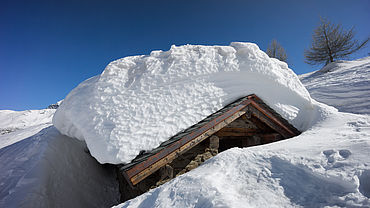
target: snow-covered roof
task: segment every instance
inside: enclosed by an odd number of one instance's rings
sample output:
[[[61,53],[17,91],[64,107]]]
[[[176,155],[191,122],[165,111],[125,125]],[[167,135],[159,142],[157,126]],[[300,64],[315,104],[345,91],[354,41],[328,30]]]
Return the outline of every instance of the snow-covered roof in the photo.
[[[120,169],[128,183],[135,185],[162,167],[171,162],[179,156],[185,153],[212,135],[217,134],[225,127],[242,116],[248,114],[247,118],[253,117],[263,123],[274,132],[280,136],[276,137],[275,135],[273,141],[289,138],[299,135],[301,133],[291,125],[273,110],[266,105],[257,95],[250,95],[245,97],[238,99],[194,125],[183,131],[175,135],[168,140],[162,143],[154,149],[139,154],[131,163],[121,166]],[[252,133],[261,137],[261,144],[271,142],[270,139],[264,140],[262,131],[256,131]],[[265,131],[264,136],[271,136],[271,131]],[[259,129],[263,131],[267,129]]]
[[[310,127],[315,117],[316,108],[311,99],[309,94],[296,75],[285,63],[270,58],[253,43],[245,43],[235,42],[227,46],[206,46],[196,45],[172,46],[169,51],[153,51],[150,55],[132,56],[123,58],[110,63],[102,73],[83,82],[69,93],[55,114],[53,121],[56,128],[63,134],[86,141],[88,147],[92,155],[101,163],[129,163],[141,150],[151,150],[177,133],[197,123],[209,115],[217,111],[229,103],[240,97],[255,93],[280,115],[301,131]]]

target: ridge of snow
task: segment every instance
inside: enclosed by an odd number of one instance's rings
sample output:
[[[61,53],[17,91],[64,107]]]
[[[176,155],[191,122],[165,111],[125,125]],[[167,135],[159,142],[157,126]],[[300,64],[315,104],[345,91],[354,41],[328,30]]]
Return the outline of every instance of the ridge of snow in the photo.
[[[174,46],[168,51],[154,51],[147,55],[126,57],[112,62],[106,67],[102,74],[91,78],[83,82],[70,92],[56,112],[53,119],[53,124],[62,134],[85,141],[92,155],[101,163],[128,163],[142,150],[150,150],[180,131],[194,124],[238,98],[254,93],[262,99],[272,108],[300,130],[306,130],[321,117],[316,117],[321,108],[316,102],[312,101],[309,94],[296,75],[285,63],[270,58],[253,43],[232,42],[229,46],[208,46],[194,45]]]
[[[336,107],[339,111],[363,114],[370,114],[370,56],[364,58],[352,61],[337,61],[329,64],[320,70],[299,76],[302,82],[315,100]]]

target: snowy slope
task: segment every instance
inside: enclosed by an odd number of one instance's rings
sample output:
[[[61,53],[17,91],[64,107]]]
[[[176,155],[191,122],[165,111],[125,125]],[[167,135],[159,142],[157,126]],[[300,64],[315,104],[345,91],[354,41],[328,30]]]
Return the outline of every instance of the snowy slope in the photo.
[[[226,46],[206,46],[196,45],[174,46],[168,51],[154,51],[149,55],[125,57],[109,64],[101,75],[86,80],[69,93],[55,114],[53,124],[63,134],[86,141],[88,147],[92,155],[101,163],[128,163],[143,150],[150,150],[177,133],[193,125],[236,99],[253,93],[260,97],[267,104],[300,130],[305,130],[310,127],[315,120],[316,113],[319,109],[293,71],[288,68],[287,64],[276,59],[271,59],[253,43],[241,43],[237,42]]]
[[[322,102],[335,107],[340,111],[347,112],[365,114],[370,114],[370,57],[363,58],[353,61],[338,61],[330,64],[318,71],[302,75],[300,75],[300,79],[315,100]]]
[[[107,207],[118,202],[119,197],[118,192],[118,185],[115,179],[115,175],[112,169],[108,167],[103,167],[86,152],[86,143],[61,135],[55,128],[51,126],[51,120],[55,110],[51,109],[44,109],[42,110],[14,111],[4,110],[0,111],[0,125],[2,134],[0,136],[0,207]]]
[[[294,138],[270,144],[248,148],[234,148],[221,153],[196,169],[140,196],[117,206],[121,208],[176,207],[316,207],[370,207],[370,116],[340,113],[333,111],[325,116],[323,120],[301,135]]]
[[[52,125],[51,121],[53,116],[55,112],[55,109],[43,109],[41,110],[14,111],[8,110],[0,110],[0,148],[4,147],[26,138],[32,136],[38,132],[42,129]]]
[[[104,168],[88,154],[84,151],[85,145],[83,142],[61,135],[54,127],[48,127],[33,136],[6,147],[0,149],[0,207],[106,207],[118,202],[118,187],[113,170],[109,168]]]

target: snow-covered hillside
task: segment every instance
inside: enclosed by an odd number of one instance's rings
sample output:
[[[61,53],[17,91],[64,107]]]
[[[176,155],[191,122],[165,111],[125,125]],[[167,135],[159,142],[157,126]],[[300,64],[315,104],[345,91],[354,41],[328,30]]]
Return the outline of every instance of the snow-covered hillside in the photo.
[[[0,148],[10,145],[16,142],[31,136],[35,134],[41,130],[51,125],[52,125],[52,118],[55,112],[55,109],[43,109],[41,110],[14,111],[8,110],[0,110]]]
[[[370,57],[364,58],[352,61],[339,61],[329,64],[320,70],[299,76],[302,82],[308,90],[313,98],[320,102],[322,102],[335,107],[340,111],[347,112],[365,114],[370,114]]]

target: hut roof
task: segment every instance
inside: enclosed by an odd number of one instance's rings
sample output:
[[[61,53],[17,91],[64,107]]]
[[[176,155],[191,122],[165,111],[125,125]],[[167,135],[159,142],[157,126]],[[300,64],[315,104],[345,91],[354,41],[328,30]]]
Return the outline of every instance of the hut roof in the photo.
[[[159,145],[158,147],[148,151],[143,151],[134,159],[129,163],[121,166],[120,170],[127,180],[133,186],[163,166],[169,163],[179,155],[184,152],[190,149],[221,129],[241,116],[245,114],[249,116],[252,115],[268,126],[279,134],[285,139],[301,134],[294,126],[290,124],[271,108],[255,95],[253,94],[238,99],[194,125],[178,133]]]

